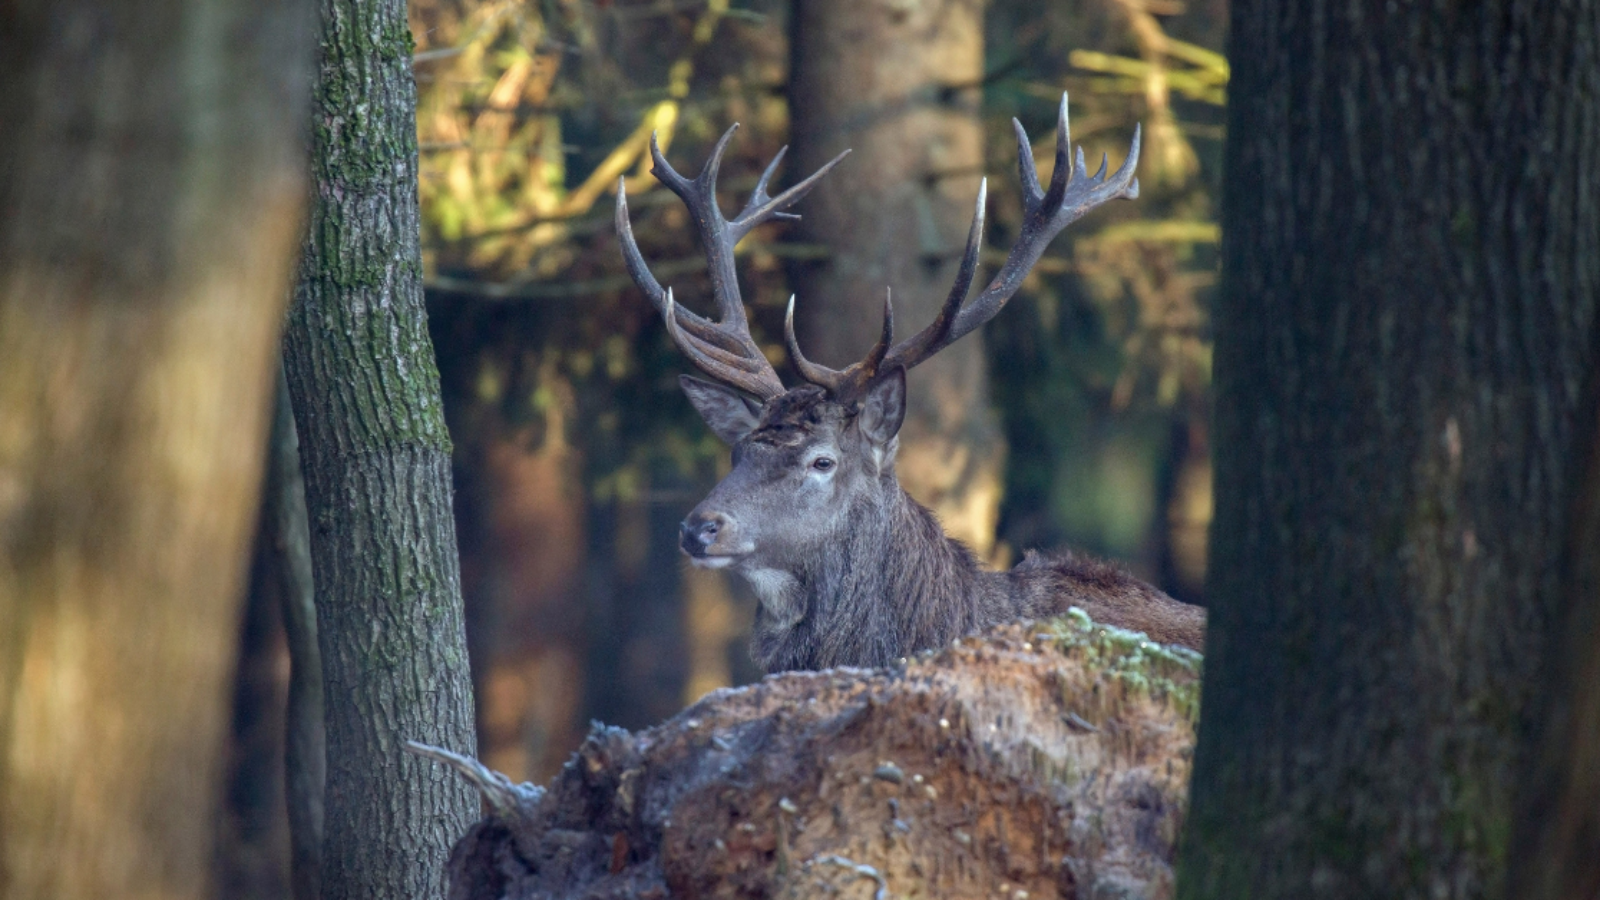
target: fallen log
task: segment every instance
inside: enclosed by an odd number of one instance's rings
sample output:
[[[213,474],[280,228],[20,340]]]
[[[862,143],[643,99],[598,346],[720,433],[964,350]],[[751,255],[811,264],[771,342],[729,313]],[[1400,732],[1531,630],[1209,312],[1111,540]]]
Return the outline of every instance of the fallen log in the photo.
[[[549,788],[514,784],[470,759],[414,744],[414,750],[453,764],[480,788],[492,811],[457,844],[449,864],[450,900],[543,900],[547,898],[922,897],[1091,898],[1172,896],[1174,849],[1185,809],[1199,693],[1200,655],[1095,624],[1076,611],[1062,620],[1008,625],[883,670],[844,669],[776,675],[744,688],[719,690],[660,726],[634,733],[598,725]]]

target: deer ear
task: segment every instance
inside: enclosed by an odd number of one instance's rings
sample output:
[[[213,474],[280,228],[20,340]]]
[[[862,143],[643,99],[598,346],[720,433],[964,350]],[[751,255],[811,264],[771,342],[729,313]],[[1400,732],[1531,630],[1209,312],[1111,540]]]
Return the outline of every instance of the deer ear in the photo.
[[[706,423],[719,438],[731,446],[735,444],[753,430],[758,423],[761,407],[753,400],[727,387],[687,375],[680,375],[680,384],[692,404]]]
[[[868,390],[861,402],[859,417],[859,426],[863,434],[874,444],[880,447],[888,445],[896,436],[902,425],[906,409],[906,373],[904,367],[897,367],[889,373],[880,377]]]

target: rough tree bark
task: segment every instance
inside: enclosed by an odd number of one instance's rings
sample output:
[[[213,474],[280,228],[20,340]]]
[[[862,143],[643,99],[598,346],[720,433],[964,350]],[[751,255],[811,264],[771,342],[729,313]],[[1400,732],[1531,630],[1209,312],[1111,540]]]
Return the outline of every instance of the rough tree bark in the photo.
[[[417,739],[468,752],[474,745],[471,687],[466,655],[451,497],[450,448],[423,306],[416,184],[415,89],[410,70],[411,42],[403,0],[323,0],[321,60],[314,88],[313,208],[285,344],[285,362],[301,444],[326,695],[326,786],[322,881],[324,898],[424,898],[441,896],[444,850],[477,813],[472,793],[400,751],[403,740]]]
[[[312,33],[309,5],[160,0],[135,6],[55,0],[9,4],[0,15],[0,262],[0,895],[9,898],[199,898],[206,894],[242,583],[255,515],[276,345],[304,199],[303,142]]]
[[[853,152],[802,204],[794,239],[827,248],[827,260],[791,266],[801,343],[809,358],[838,367],[861,358],[880,333],[883,291],[892,287],[901,337],[932,322],[949,290],[969,226],[983,164],[983,135],[978,111],[983,62],[982,4],[973,0],[910,3],[905,0],[803,0],[794,4],[790,82],[792,173],[810,174],[846,147]],[[993,542],[1000,494],[1003,442],[989,399],[982,339],[974,334],[911,373],[908,416],[901,432],[897,471],[906,491],[938,513],[947,530],[986,555]]]
[[[1520,777],[1529,758],[1560,587],[1558,557],[1567,540],[1569,498],[1577,487],[1579,394],[1596,367],[1596,293],[1600,286],[1600,105],[1600,3],[1509,0],[1481,3],[1361,4],[1236,0],[1233,12],[1222,285],[1216,322],[1216,519],[1210,569],[1207,678],[1180,892],[1183,897],[1502,897]]]

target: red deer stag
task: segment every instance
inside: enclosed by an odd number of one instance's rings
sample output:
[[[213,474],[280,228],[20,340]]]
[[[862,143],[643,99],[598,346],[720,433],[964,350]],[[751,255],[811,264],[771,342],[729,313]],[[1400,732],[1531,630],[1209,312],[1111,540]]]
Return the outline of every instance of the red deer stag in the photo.
[[[1008,573],[984,570],[967,547],[945,535],[935,516],[902,491],[894,472],[897,436],[905,411],[906,371],[996,316],[1059,231],[1112,198],[1136,198],[1140,132],[1136,127],[1125,163],[1107,179],[1105,161],[1091,177],[1080,147],[1072,158],[1065,95],[1058,117],[1055,166],[1047,189],[1040,185],[1026,131],[1015,122],[1025,209],[1021,233],[992,283],[969,303],[964,303],[976,273],[985,214],[986,184],[981,187],[961,266],[940,314],[918,334],[895,343],[891,305],[885,300],[882,336],[863,360],[837,371],[806,360],[796,343],[791,297],[784,333],[791,359],[806,383],[788,390],[751,336],[735,273],[734,246],[754,227],[773,218],[795,218],[784,210],[803,198],[845,154],[774,198],[766,190],[784,151],[768,165],[745,208],[730,221],[720,211],[715,194],[719,164],[737,125],[720,138],[700,175],[691,181],[672,169],[652,139],[653,174],[686,203],[707,255],[718,320],[714,322],[680,306],[649,271],[633,235],[622,183],[617,186],[616,224],[629,273],[661,314],[676,345],[719,384],[680,375],[681,386],[711,429],[733,448],[733,469],[681,524],[680,546],[696,566],[731,569],[747,579],[760,599],[751,651],[768,672],[847,665],[878,666],[1004,620],[1053,616],[1077,605],[1097,621],[1144,632],[1156,641],[1202,649],[1206,615],[1106,563],[1071,554],[1049,557],[1031,552]]]

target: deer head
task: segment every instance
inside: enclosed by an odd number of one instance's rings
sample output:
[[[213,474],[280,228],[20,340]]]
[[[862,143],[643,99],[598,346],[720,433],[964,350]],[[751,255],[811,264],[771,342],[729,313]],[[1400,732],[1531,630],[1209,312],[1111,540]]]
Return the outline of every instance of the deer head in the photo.
[[[707,255],[718,318],[713,322],[679,306],[649,271],[632,234],[623,185],[619,181],[615,219],[629,272],[660,313],[674,342],[714,382],[681,375],[683,390],[712,430],[733,448],[733,470],[683,521],[679,543],[697,565],[734,568],[753,580],[770,614],[783,619],[803,615],[798,600],[785,605],[785,584],[828,562],[828,551],[902,496],[893,472],[897,435],[905,412],[906,371],[987,322],[1003,308],[1055,235],[1091,210],[1112,199],[1137,197],[1138,128],[1123,166],[1107,179],[1105,162],[1090,176],[1080,147],[1073,158],[1065,94],[1059,108],[1054,169],[1048,187],[1040,185],[1026,131],[1015,121],[1025,213],[1019,238],[988,287],[967,303],[977,268],[986,206],[986,182],[981,185],[962,261],[939,315],[916,335],[895,342],[892,304],[885,298],[882,335],[865,358],[839,371],[809,361],[798,346],[793,327],[794,300],[791,296],[784,327],[789,356],[805,383],[788,390],[751,336],[734,269],[734,245],[756,225],[774,218],[798,218],[784,211],[810,191],[844,154],[775,198],[767,195],[767,184],[785,153],[781,150],[762,175],[750,200],[733,220],[724,219],[714,196],[721,157],[737,125],[720,138],[700,175],[691,181],[672,169],[652,139],[653,174],[686,203]]]

